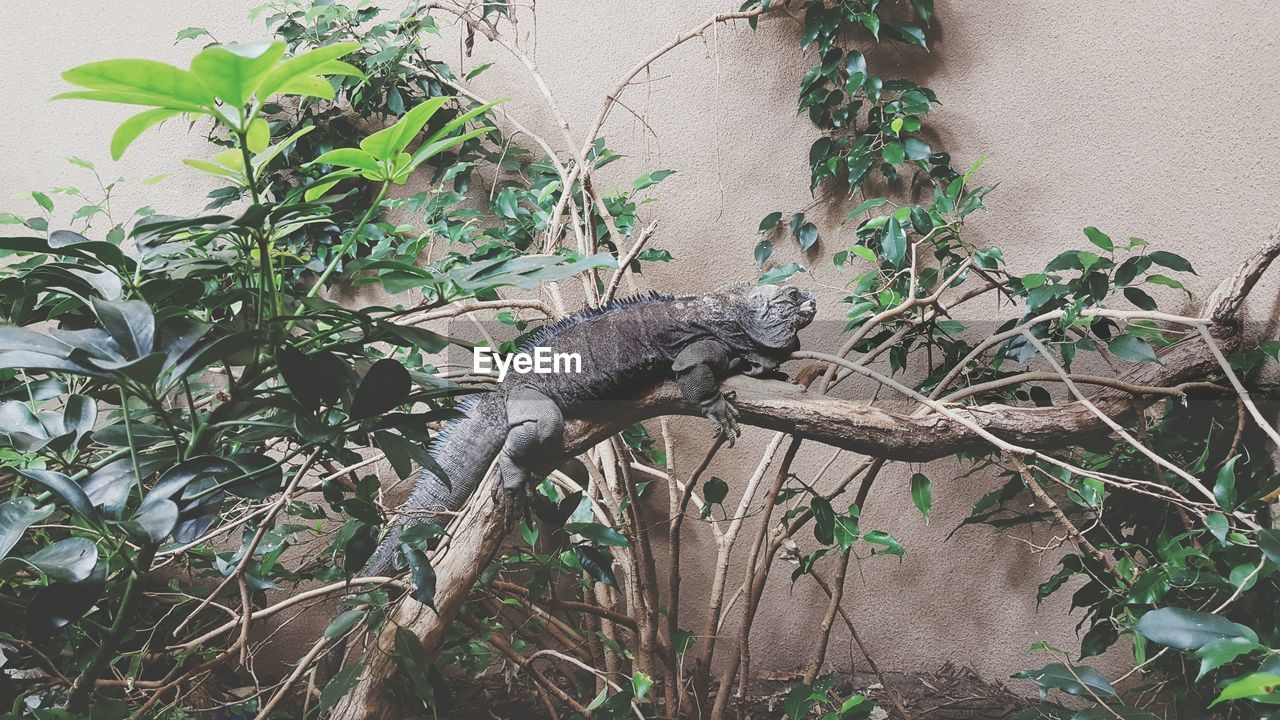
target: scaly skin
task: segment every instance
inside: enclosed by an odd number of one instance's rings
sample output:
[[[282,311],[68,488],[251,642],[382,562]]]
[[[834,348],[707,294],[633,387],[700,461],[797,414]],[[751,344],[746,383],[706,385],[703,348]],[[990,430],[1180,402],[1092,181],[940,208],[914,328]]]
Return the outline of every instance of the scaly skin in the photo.
[[[731,443],[740,433],[731,399],[720,391],[720,380],[733,374],[766,375],[774,372],[799,346],[797,332],[814,319],[814,297],[795,288],[737,283],[705,296],[643,296],[617,301],[608,307],[569,318],[541,331],[525,347],[543,346],[555,353],[578,353],[582,359],[581,373],[509,374],[497,390],[462,405],[467,417],[448,423],[428,448],[449,482],[424,469],[396,522],[367,565],[364,575],[381,575],[391,569],[401,530],[410,525],[437,518],[441,511],[458,511],[475,491],[496,457],[503,489],[522,493],[538,479],[532,469],[558,454],[565,417],[575,418],[597,403],[620,402],[673,377],[688,401],[699,406]]]

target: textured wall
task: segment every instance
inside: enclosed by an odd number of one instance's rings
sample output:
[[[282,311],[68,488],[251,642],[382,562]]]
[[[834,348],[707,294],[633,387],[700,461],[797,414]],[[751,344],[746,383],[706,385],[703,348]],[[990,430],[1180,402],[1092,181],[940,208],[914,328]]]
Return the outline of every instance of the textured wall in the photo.
[[[971,225],[973,239],[1001,245],[1017,271],[1038,267],[1064,247],[1081,245],[1080,228],[1095,224],[1117,236],[1138,235],[1191,258],[1201,274],[1193,289],[1203,295],[1280,217],[1275,168],[1279,165],[1280,5],[1264,1],[1073,3],[1057,0],[980,3],[940,0],[932,54],[887,47],[870,52],[875,73],[910,77],[935,88],[944,104],[932,118],[959,167],[987,155],[983,178],[1003,183]],[[609,167],[605,179],[620,185],[644,171],[666,166],[679,172],[655,189],[662,202],[644,207],[645,218],[661,219],[659,240],[680,262],[646,271],[644,286],[690,292],[757,274],[750,256],[757,222],[769,210],[792,210],[809,203],[805,156],[816,131],[793,111],[797,80],[810,62],[798,52],[798,25],[775,18],[753,33],[744,25],[722,28],[662,59],[623,99],[646,123],[618,108],[604,130],[612,146],[629,157]],[[183,174],[179,158],[205,154],[202,138],[176,122],[136,143],[123,163],[111,164],[105,152],[110,134],[127,109],[46,99],[62,89],[58,71],[88,60],[129,55],[184,61],[196,46],[171,44],[178,29],[205,25],[220,39],[252,39],[263,32],[244,18],[256,0],[198,3],[64,0],[56,3],[2,3],[5,114],[0,117],[6,164],[0,187],[6,210],[35,205],[9,197],[26,190],[93,182],[61,159],[73,154],[98,162],[105,177],[128,177],[114,207],[127,211],[143,203],[171,213],[197,211],[210,184]],[[935,515],[927,527],[909,503],[905,470],[886,475],[871,494],[865,524],[897,533],[909,547],[905,560],[872,558],[850,574],[847,604],[871,647],[886,668],[929,668],[951,659],[997,679],[1032,662],[1023,649],[1041,638],[1069,647],[1076,617],[1066,616],[1065,594],[1037,608],[1033,591],[1057,560],[982,529],[967,529],[947,543],[944,538],[988,485],[943,462],[923,468],[935,481]],[[536,43],[535,58],[574,133],[583,133],[619,77],[640,58],[713,12],[736,9],[737,3],[702,0],[651,2],[542,0],[535,23],[520,26]],[[753,643],[753,667],[785,670],[807,660],[805,630],[819,622],[825,599],[808,582],[788,587],[785,567],[774,578]],[[480,41],[465,66],[498,60],[474,85],[482,95],[514,97],[509,109],[554,143],[558,133],[528,75]],[[709,536],[697,536],[687,544],[686,619],[695,616],[710,582],[696,570],[715,551]],[[752,432],[712,470],[739,487],[767,436]],[[704,424],[681,422],[683,468],[695,463],[709,430]],[[839,279],[819,269],[829,319],[839,297]],[[799,467],[810,474],[829,458],[829,450],[804,450]],[[461,48],[448,39],[434,53],[457,65]],[[846,640],[836,639],[830,657],[846,666]],[[824,229],[825,244],[848,240],[832,223]],[[176,173],[154,188],[138,182],[157,173]],[[959,317],[982,317],[994,308],[974,306]],[[1255,302],[1255,317],[1270,317],[1269,302]],[[775,260],[798,260],[798,252],[780,248]],[[855,462],[840,458],[829,475]],[[1276,297],[1272,283],[1257,298]]]

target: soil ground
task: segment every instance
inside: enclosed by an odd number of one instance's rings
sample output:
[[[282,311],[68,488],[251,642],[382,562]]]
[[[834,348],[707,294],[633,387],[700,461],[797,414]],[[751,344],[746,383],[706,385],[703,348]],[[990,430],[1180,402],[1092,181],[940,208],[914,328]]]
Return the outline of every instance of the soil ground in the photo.
[[[876,678],[868,673],[844,674],[837,679],[834,694],[844,697],[860,691],[887,711],[893,720],[901,720],[901,716],[894,708],[887,692],[894,692],[912,720],[1036,720],[1062,717],[1060,708],[1031,700],[1000,683],[985,681],[970,670],[947,665],[933,672],[921,673],[885,673],[888,690],[876,684]],[[451,682],[455,702],[449,716],[453,720],[553,720],[551,715],[530,684],[522,677],[506,678],[498,674]],[[755,681],[747,699],[740,707],[741,717],[747,720],[774,720],[783,718],[783,701],[795,680],[789,679]],[[557,707],[564,719],[573,714]]]

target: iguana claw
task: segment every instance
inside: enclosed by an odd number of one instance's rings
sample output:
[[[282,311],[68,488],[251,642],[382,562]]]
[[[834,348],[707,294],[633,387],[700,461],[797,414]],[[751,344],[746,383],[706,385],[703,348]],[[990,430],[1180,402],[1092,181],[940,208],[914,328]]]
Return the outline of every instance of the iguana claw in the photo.
[[[733,393],[721,393],[704,405],[702,409],[704,414],[716,423],[718,430],[718,436],[723,436],[730,447],[734,445],[736,438],[741,436],[741,430],[737,422],[739,413],[729,400],[733,397]]]

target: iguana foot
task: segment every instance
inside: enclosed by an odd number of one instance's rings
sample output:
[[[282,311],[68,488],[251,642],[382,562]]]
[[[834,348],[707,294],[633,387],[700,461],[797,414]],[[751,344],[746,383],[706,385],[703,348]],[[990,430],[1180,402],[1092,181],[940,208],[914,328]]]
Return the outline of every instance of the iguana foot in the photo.
[[[734,393],[721,393],[711,400],[703,405],[702,412],[717,425],[717,436],[723,436],[730,447],[734,445],[736,438],[741,436],[741,430],[737,422],[739,413],[730,401]]]

